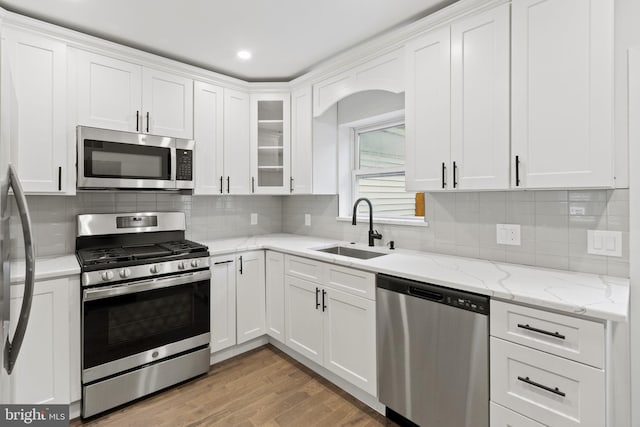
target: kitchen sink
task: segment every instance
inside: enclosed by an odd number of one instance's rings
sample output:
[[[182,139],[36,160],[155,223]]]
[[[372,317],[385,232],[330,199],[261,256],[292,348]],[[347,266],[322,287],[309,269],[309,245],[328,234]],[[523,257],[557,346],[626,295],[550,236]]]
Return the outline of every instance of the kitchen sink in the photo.
[[[378,252],[370,251],[359,249],[343,246],[333,246],[328,248],[320,249],[316,249],[317,251],[339,255],[349,257],[361,259],[370,259],[386,255],[388,254]]]

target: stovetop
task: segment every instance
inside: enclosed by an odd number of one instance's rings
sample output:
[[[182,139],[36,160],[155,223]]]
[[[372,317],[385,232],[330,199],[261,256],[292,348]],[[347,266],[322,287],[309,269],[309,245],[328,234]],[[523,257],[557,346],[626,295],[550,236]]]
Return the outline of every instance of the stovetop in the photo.
[[[87,271],[101,269],[135,265],[193,257],[208,256],[208,247],[192,241],[186,240],[181,240],[135,245],[98,248],[90,248],[80,249],[76,252],[83,270]]]

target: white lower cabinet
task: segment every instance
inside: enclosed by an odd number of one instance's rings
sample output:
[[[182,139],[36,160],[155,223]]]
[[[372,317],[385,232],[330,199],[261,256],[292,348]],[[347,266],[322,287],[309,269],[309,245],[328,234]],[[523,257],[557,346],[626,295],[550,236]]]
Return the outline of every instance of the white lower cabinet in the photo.
[[[271,337],[283,343],[285,342],[285,328],[284,303],[285,299],[284,294],[284,289],[285,285],[284,278],[284,254],[271,251],[266,251],[265,256],[265,277],[266,299],[266,324],[267,334]]]
[[[211,352],[216,352],[232,346],[236,344],[236,288],[235,255],[215,257],[211,258],[211,322],[210,326],[211,332],[211,338],[210,342]]]
[[[264,251],[253,251],[239,254],[236,259],[236,310],[237,344],[243,343],[255,338],[264,335],[266,331],[265,300],[265,264]]]
[[[285,326],[286,345],[335,374],[375,396],[377,392],[376,372],[375,297],[366,298],[360,295],[371,295],[366,291],[375,286],[375,276],[371,273],[340,267],[340,291],[331,285],[334,281],[324,279],[310,280],[297,277],[299,272],[296,266],[306,265],[301,257],[285,256]],[[311,260],[318,278],[329,278],[337,266]]]
[[[491,377],[490,391],[492,427],[511,426],[596,427],[607,427],[606,412],[606,371],[600,367],[588,365],[582,362],[601,362],[597,355],[605,355],[604,326],[592,321],[498,301],[492,300],[491,305],[490,367]]]
[[[490,427],[544,427],[544,425],[532,420],[493,402],[490,402]]]
[[[30,315],[24,340],[11,379],[10,391],[12,395],[8,400],[22,404],[70,404],[70,361],[69,288],[74,285],[73,280],[68,278],[61,279],[38,281],[35,285]],[[24,284],[11,285],[11,337],[14,333],[24,295]]]

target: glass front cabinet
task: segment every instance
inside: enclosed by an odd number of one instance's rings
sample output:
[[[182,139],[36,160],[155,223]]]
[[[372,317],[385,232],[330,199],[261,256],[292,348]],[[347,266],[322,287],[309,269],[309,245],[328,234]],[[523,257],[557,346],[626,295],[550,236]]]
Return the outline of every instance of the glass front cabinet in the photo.
[[[258,194],[287,194],[291,192],[290,155],[290,93],[270,93],[266,94],[251,94],[251,192]]]

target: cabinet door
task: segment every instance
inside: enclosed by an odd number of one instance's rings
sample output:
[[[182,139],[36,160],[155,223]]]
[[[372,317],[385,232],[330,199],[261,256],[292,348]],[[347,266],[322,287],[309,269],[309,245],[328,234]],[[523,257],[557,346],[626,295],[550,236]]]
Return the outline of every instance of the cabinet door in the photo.
[[[251,110],[250,114],[251,122],[251,189],[252,193],[265,194],[290,194],[290,106],[289,93],[286,94],[257,94],[251,95]]]
[[[323,314],[320,301],[322,288],[314,283],[286,275],[285,280],[285,318],[286,324],[285,328],[286,344],[291,348],[318,364],[323,365]]]
[[[326,305],[324,321],[324,364],[326,368],[372,395],[377,396],[376,367],[376,332],[375,301],[370,300],[328,288],[322,302]]]
[[[143,92],[142,105],[144,114],[143,119],[143,132],[158,135],[188,139],[193,139],[193,80],[148,68],[143,68],[142,82]]]
[[[216,352],[236,344],[236,290],[235,257],[232,256],[228,257],[216,257],[211,259],[211,353]]]
[[[612,98],[613,0],[517,0],[513,3],[512,32],[512,78],[513,102],[512,133],[513,161],[515,169],[515,156],[519,157],[519,186],[529,188],[576,187],[607,187],[613,185],[612,162]]]
[[[141,130],[142,122],[142,89],[141,84],[142,68],[138,65],[79,50],[75,54],[77,63],[78,124],[82,125],[109,129],[135,132]]]
[[[195,185],[194,194],[221,194],[223,190],[223,88],[205,83],[195,81],[194,86],[194,137],[196,145]]]
[[[236,274],[237,286],[236,284],[237,306],[236,320],[237,322],[237,343],[240,344],[265,334],[266,330],[265,302],[265,260],[263,251],[255,251],[241,254],[237,257]]]
[[[66,126],[66,44],[34,34],[11,29],[5,30],[2,49],[3,53],[2,88],[3,96],[3,125],[10,129],[9,136],[11,147],[11,161],[15,165],[25,191],[30,192],[59,193],[65,191],[66,179],[62,179],[69,166],[66,161],[67,151]]]
[[[70,404],[69,312],[68,281],[64,279],[36,282],[25,338],[14,369],[10,401],[22,404]],[[24,293],[24,285],[13,285],[11,289],[11,336],[13,336]]]
[[[267,333],[272,337],[284,343],[285,341],[285,335],[284,331],[285,327],[285,311],[284,304],[285,300],[284,289],[284,255],[281,253],[267,251],[265,256],[266,264],[266,321]]]
[[[451,100],[450,87],[450,28],[446,27],[431,32],[406,44],[406,109],[405,113],[406,127],[406,147],[405,151],[406,173],[406,187],[410,191],[451,189],[450,144],[450,104]]]
[[[311,194],[313,189],[312,185],[313,169],[312,144],[312,135],[313,131],[312,126],[313,121],[312,112],[312,93],[311,86],[292,92],[291,99],[291,173],[290,192],[294,194]]]
[[[250,103],[248,94],[227,89],[224,92],[224,169],[225,173],[224,192],[234,194],[247,194],[251,193],[250,164],[250,126],[249,117]]]
[[[509,189],[510,130],[509,126],[510,28],[510,5],[506,4],[489,11],[454,23],[451,28],[452,67],[451,72],[452,114],[451,141],[452,165],[456,170],[456,189]]]

